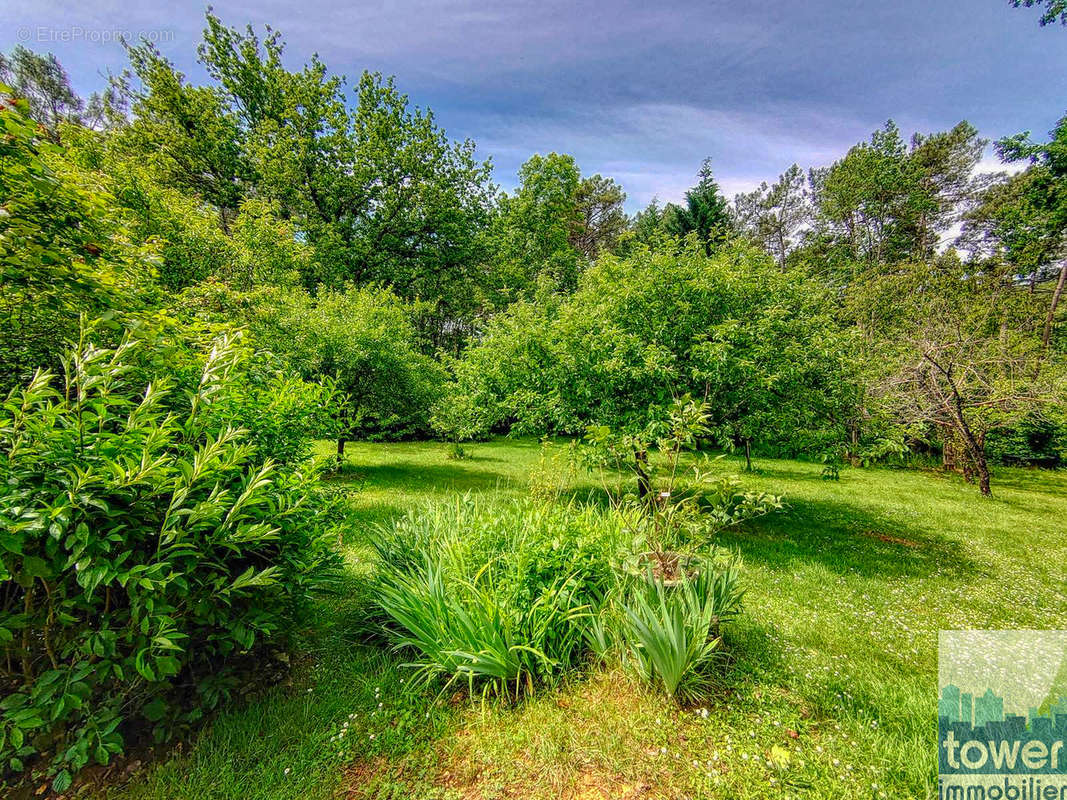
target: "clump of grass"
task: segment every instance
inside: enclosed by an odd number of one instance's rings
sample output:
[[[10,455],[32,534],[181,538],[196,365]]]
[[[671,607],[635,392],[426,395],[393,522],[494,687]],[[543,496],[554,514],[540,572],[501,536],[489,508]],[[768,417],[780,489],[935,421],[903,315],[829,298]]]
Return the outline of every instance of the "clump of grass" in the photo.
[[[588,613],[588,606],[577,604],[577,598],[567,588],[567,579],[543,590],[531,606],[519,607],[483,573],[476,579],[447,587],[441,567],[429,560],[411,572],[398,572],[382,582],[378,602],[395,625],[393,637],[398,646],[411,649],[417,655],[408,665],[416,668],[416,684],[440,677],[446,678],[446,686],[457,680],[464,680],[472,694],[477,683],[485,690],[499,693],[532,691],[535,678],[547,678],[573,663],[582,640],[579,623]]]
[[[709,559],[694,572],[669,585],[662,578],[654,576],[650,567],[644,579],[635,581],[623,608],[623,636],[629,658],[643,679],[662,689],[667,695],[688,703],[705,694],[710,684],[711,668],[720,650],[719,624],[723,621],[740,613],[743,591],[739,586],[737,557],[729,555],[721,565],[718,559]]]
[[[719,622],[739,613],[741,596],[736,558],[717,551],[690,561],[690,572],[669,585],[651,573],[633,578],[622,572],[629,543],[625,522],[618,514],[589,507],[544,505],[532,502],[494,503],[468,495],[450,502],[434,503],[380,531],[373,544],[379,556],[379,579],[376,596],[388,633],[398,648],[412,654],[409,665],[417,670],[417,683],[438,680],[466,683],[471,692],[517,693],[533,690],[535,683],[550,683],[594,654],[600,662],[620,657],[645,679],[679,700],[692,700],[706,688],[711,665],[720,645]]]
[[[433,504],[379,531],[373,543],[379,558],[378,604],[395,645],[414,654],[410,663],[422,681],[444,678],[447,685],[459,680],[485,692],[515,692],[532,689],[536,682],[551,682],[579,663],[586,649],[585,634],[594,602],[612,590],[625,538],[620,522],[591,508],[547,506],[531,502],[493,503],[474,495]]]

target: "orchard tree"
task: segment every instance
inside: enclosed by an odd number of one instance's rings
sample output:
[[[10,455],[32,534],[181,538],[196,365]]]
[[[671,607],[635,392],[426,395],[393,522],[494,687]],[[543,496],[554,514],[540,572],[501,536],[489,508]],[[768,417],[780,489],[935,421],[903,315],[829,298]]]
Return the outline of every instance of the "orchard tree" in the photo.
[[[604,256],[583,274],[576,293],[547,304],[518,303],[493,320],[456,367],[457,390],[472,398],[472,405],[485,410],[486,425],[529,433],[581,433],[590,425],[605,426],[623,435],[636,435],[664,416],[676,398],[685,394],[706,402],[712,410],[709,436],[727,446],[774,443],[805,451],[843,437],[844,422],[853,401],[848,337],[835,327],[824,290],[783,275],[767,255],[751,246],[729,244],[708,257],[701,242],[691,241],[680,248],[638,249],[626,257]]]
[[[931,430],[943,447],[946,466],[960,469],[977,482],[983,495],[990,495],[990,473],[985,450],[985,438],[992,431],[1013,425],[1025,417],[1040,417],[1055,408],[1064,388],[1062,363],[1056,361],[1037,371],[1043,357],[1041,344],[1033,326],[1033,298],[996,273],[975,273],[957,259],[946,257],[933,262],[900,266],[892,280],[883,279],[869,288],[868,302],[882,306],[881,335],[875,351],[879,363],[888,366],[873,383],[874,401],[887,409],[913,438],[924,439]]]
[[[297,289],[264,297],[253,312],[249,326],[259,345],[281,356],[301,376],[314,382],[331,381],[337,390],[337,406],[333,409],[338,432],[337,459],[343,459],[346,440],[371,436],[411,435],[428,432],[430,409],[437,399],[444,375],[440,366],[417,350],[409,309],[389,290],[351,289],[343,290],[324,289],[314,296]]]

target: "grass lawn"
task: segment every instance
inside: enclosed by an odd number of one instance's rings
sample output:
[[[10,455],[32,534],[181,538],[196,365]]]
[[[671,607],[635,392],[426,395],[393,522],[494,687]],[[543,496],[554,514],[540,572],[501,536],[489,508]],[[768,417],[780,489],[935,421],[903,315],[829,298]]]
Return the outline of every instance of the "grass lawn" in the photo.
[[[750,797],[872,798],[936,796],[936,671],[939,628],[1067,628],[1067,474],[1017,469],[997,471],[991,501],[953,476],[879,469],[843,471],[840,482],[823,481],[819,465],[762,458],[744,484],[784,495],[789,508],[719,538],[743,553],[747,613],[726,631],[729,654],[719,688],[702,707],[679,709],[610,668],[580,677],[517,704],[409,694],[400,658],[369,642],[363,620],[368,601],[364,578],[372,568],[364,542],[372,523],[386,522],[426,499],[470,490],[523,495],[540,460],[538,442],[501,440],[472,446],[473,459],[449,462],[444,444],[349,444],[351,467],[342,480],[363,486],[353,497],[361,524],[345,537],[351,579],[343,595],[325,604],[307,636],[311,658],[294,664],[291,682],[268,689],[220,717],[166,760],[107,792],[114,798],[231,798],[243,800],[293,798],[717,798]],[[717,461],[722,472],[738,472],[738,461]],[[592,489],[592,481],[572,487],[580,494]]]

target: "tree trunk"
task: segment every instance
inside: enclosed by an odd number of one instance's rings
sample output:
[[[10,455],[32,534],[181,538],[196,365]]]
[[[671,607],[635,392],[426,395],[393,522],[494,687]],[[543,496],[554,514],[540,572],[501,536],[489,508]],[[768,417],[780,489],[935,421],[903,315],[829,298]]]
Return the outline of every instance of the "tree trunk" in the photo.
[[[1047,350],[1050,341],[1051,331],[1059,301],[1062,295],[1067,279],[1067,260],[1064,260],[1061,265],[1059,277],[1053,296],[1042,334],[1042,341],[1043,349]]]
[[[942,423],[942,467],[947,470],[959,473],[966,477],[966,460],[960,434],[954,424]]]
[[[339,466],[344,460],[344,455],[346,440],[340,437],[337,440],[336,457]]]
[[[980,492],[985,496],[991,496],[990,475],[986,458],[984,452],[980,452],[976,462],[976,467],[978,472]]]
[[[648,467],[648,454],[647,450],[643,450],[635,449],[634,453],[635,457],[635,471],[637,475],[639,500],[646,503],[651,493],[651,482]]]
[[[752,472],[752,465],[750,448],[750,444],[751,440],[747,437],[745,440],[745,450],[746,468],[746,472]]]
[[[957,435],[961,441],[965,452],[964,469],[964,475],[968,482],[973,482],[976,476],[981,493],[985,496],[991,496],[990,473],[986,456],[984,450],[984,432],[975,434],[967,423],[962,411],[957,404],[956,413],[952,416]]]

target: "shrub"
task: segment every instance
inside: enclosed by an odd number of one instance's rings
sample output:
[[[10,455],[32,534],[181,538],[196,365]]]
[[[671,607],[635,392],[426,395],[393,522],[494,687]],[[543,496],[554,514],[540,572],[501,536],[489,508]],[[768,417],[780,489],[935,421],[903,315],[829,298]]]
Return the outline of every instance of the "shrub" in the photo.
[[[578,663],[585,650],[585,632],[592,605],[612,588],[625,539],[619,520],[590,508],[544,506],[528,502],[494,504],[469,496],[446,503],[439,503],[401,519],[392,529],[381,529],[374,542],[380,561],[379,602],[394,642],[417,653],[412,662],[424,681],[439,677],[481,684],[483,692],[533,687],[535,681],[549,682]]]
[[[624,618],[623,635],[631,661],[642,678],[659,687],[669,696],[685,701],[693,700],[708,688],[709,668],[717,655],[721,641],[718,635],[720,622],[739,613],[743,591],[739,587],[737,558],[732,556],[727,558],[717,556],[703,561],[692,573],[684,573],[671,585],[652,574],[651,567],[645,577],[634,582],[623,605]]]
[[[139,390],[128,381],[137,345],[127,340],[113,351],[83,343],[68,357],[58,392],[54,375],[39,371],[26,388],[7,397],[0,414],[0,577],[5,582],[0,615],[0,667],[6,695],[0,705],[0,758],[5,769],[20,773],[33,758],[49,758],[57,792],[69,786],[72,773],[92,760],[104,764],[122,750],[124,723],[149,722],[161,738],[177,723],[193,721],[229,695],[241,657],[266,642],[282,643],[314,593],[329,588],[339,563],[324,527],[324,511],[314,500],[316,476],[299,465],[283,467],[261,457],[243,429],[221,425],[215,410],[244,385],[232,340],[224,339],[211,351],[197,387],[180,413],[169,410],[171,388],[165,379]],[[180,699],[177,686],[193,695]]]
[[[430,434],[430,410],[440,393],[445,374],[437,361],[419,352],[411,319],[412,308],[387,289],[348,289],[343,291],[322,289],[314,296],[300,290],[290,290],[263,297],[249,320],[249,327],[258,345],[279,354],[297,374],[314,381],[331,378],[338,390],[334,406],[339,430],[339,455],[343,455],[344,441],[359,439],[397,439]]]
[[[730,476],[715,477],[707,455],[684,468],[681,463],[683,451],[694,449],[702,435],[706,434],[710,411],[706,403],[696,402],[687,396],[674,400],[664,420],[653,422],[638,434],[619,433],[606,426],[591,426],[583,443],[573,449],[576,456],[597,473],[612,505],[625,521],[634,538],[657,563],[657,568],[662,576],[676,559],[677,552],[706,545],[717,531],[781,509],[783,505],[780,497],[761,492],[745,491],[738,477]],[[631,473],[637,477],[638,496],[611,489],[606,470]]]
[[[1031,415],[1006,428],[991,430],[985,441],[985,448],[991,461],[1002,464],[1050,467],[1061,466],[1067,453],[1067,424]]]

